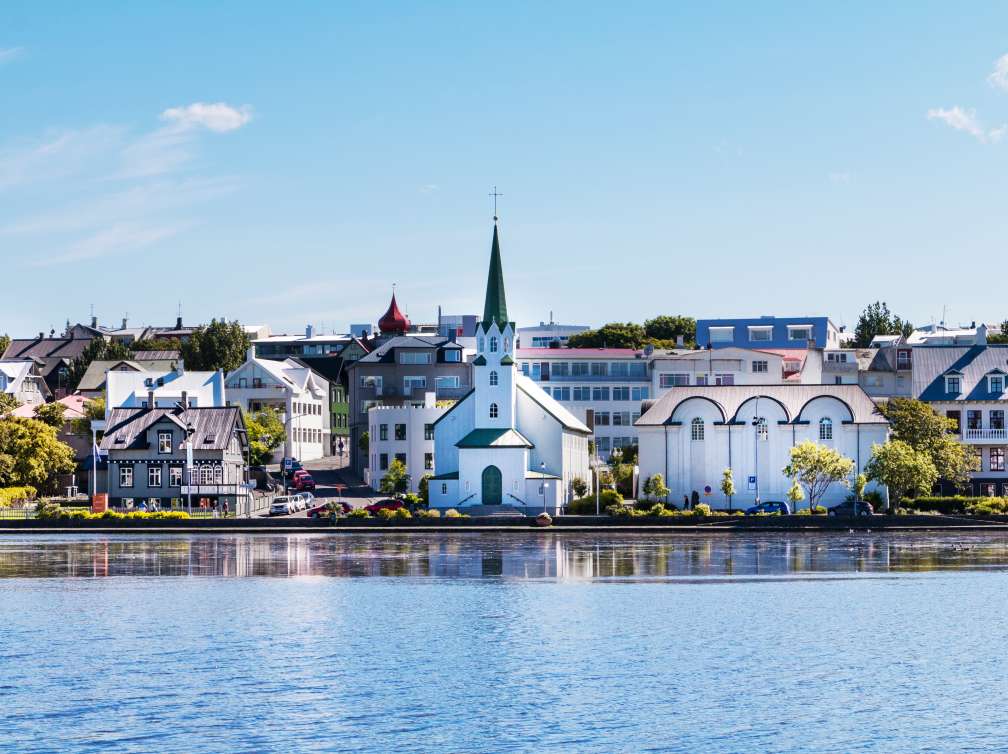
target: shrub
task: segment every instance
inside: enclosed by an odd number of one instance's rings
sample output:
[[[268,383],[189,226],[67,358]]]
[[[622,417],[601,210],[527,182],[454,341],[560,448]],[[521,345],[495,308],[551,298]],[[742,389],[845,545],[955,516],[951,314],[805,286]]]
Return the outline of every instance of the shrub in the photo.
[[[462,516],[456,509],[452,508],[446,510],[444,514],[445,518],[461,518]]]
[[[0,508],[9,506],[14,503],[27,501],[33,499],[37,493],[36,487],[28,485],[0,488]]]
[[[886,505],[882,494],[878,490],[873,490],[865,493],[862,497],[863,500],[870,503],[876,512]]]
[[[414,506],[421,504],[422,500],[420,496],[412,493],[407,493],[404,498],[404,501],[407,505]]]
[[[412,519],[412,514],[408,509],[404,508],[400,508],[392,512],[394,513],[393,518],[399,520],[407,520]]]
[[[966,510],[971,515],[1004,515],[1008,514],[1008,498],[1003,498],[991,497],[989,498],[983,498],[968,504]]]
[[[431,519],[439,519],[441,515],[440,511],[436,509],[430,509],[428,510],[419,510],[416,514],[418,518]]]
[[[966,513],[970,505],[991,499],[980,497],[952,496],[937,496],[933,497],[921,497],[914,499],[902,498],[897,507],[913,511],[933,510],[946,515],[961,514]]]
[[[377,511],[378,518],[386,522],[391,521],[396,515],[396,511],[391,509],[382,508]]]
[[[576,515],[591,515],[595,514],[596,508],[596,498],[593,496],[573,500],[565,506],[566,513]],[[600,496],[600,510],[603,510]]]
[[[817,515],[826,515],[828,511],[826,507],[821,505],[815,505],[812,510],[812,514]]]
[[[348,518],[371,518],[371,513],[364,508],[354,508],[346,514]]]
[[[693,514],[697,516],[711,516],[712,512],[710,506],[705,503],[699,503],[693,506]]]
[[[571,487],[574,494],[579,498],[584,498],[588,491],[588,485],[585,480],[579,477],[575,477],[571,482]]]

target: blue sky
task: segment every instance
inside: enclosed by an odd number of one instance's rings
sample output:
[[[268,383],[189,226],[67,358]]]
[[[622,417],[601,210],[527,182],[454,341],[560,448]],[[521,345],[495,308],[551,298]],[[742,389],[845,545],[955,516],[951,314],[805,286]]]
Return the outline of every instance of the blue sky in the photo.
[[[322,323],[327,331],[381,316],[393,283],[413,319],[431,322],[439,304],[448,312],[480,311],[489,250],[490,186],[498,185],[509,308],[520,324],[546,319],[594,325],[667,313],[713,316],[826,314],[851,327],[864,304],[881,298],[915,322],[985,320],[1008,319],[1004,298],[1006,153],[1008,143],[1008,6],[929,3],[858,4],[853,7],[736,3],[505,4],[245,3],[102,4],[11,2],[0,5],[0,258],[11,281],[0,305],[0,331],[23,336],[88,317],[91,304],[105,323],[169,324],[180,299],[187,322],[225,316],[287,332]]]

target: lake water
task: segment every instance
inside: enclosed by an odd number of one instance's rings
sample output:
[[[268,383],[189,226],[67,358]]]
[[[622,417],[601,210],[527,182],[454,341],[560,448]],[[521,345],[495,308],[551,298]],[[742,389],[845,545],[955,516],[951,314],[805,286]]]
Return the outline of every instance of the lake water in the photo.
[[[1007,750],[1008,538],[999,535],[787,534],[741,536],[530,532],[391,535],[1,536],[0,541],[0,750],[24,752],[426,751],[941,752]]]

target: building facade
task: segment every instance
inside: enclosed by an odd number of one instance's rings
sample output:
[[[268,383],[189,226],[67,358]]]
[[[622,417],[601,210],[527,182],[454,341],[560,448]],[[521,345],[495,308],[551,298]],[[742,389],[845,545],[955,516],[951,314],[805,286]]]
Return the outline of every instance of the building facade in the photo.
[[[697,319],[696,343],[702,347],[723,348],[731,346],[755,349],[806,349],[810,344],[819,349],[839,348],[847,336],[826,317],[807,317],[787,318],[764,316],[756,318],[712,319]]]
[[[434,476],[436,472],[434,448],[434,424],[448,410],[446,406],[437,407],[433,393],[429,393],[425,403],[420,407],[409,405],[372,407],[369,411],[369,459],[365,481],[376,491],[381,491],[381,482],[393,461],[401,461],[406,467],[409,478],[409,492],[418,493],[420,480],[426,475]]]
[[[518,327],[518,346],[522,349],[566,348],[571,336],[587,331],[589,327],[585,325],[565,325],[551,322],[541,322],[537,326]]]
[[[145,408],[154,407],[171,408],[180,402],[189,407],[222,407],[226,405],[224,374],[219,370],[213,372],[187,371],[180,360],[174,370],[158,373],[113,370],[106,372],[106,418],[114,408]]]
[[[20,405],[35,406],[45,403],[52,395],[47,384],[44,379],[39,373],[38,366],[33,360],[12,360],[2,359],[0,363],[0,393],[11,395]]]

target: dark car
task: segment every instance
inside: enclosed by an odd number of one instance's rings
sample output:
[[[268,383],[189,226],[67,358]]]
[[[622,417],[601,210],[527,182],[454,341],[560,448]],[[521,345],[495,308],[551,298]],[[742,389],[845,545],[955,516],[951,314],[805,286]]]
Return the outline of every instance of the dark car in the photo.
[[[860,501],[856,502],[850,501],[845,502],[828,509],[828,515],[833,516],[852,517],[856,516],[861,517],[868,516],[872,516],[874,512],[872,505],[865,501]]]
[[[298,491],[314,491],[316,487],[314,480],[308,473],[298,473],[294,478],[292,487]]]
[[[364,507],[366,510],[373,515],[377,514],[379,510],[385,509],[392,510],[397,510],[405,507],[403,503],[399,501],[391,499],[385,499]]]
[[[745,515],[770,514],[790,515],[791,512],[787,504],[783,502],[764,502],[746,509]]]
[[[340,515],[344,515],[350,511],[351,507],[348,503],[337,501],[328,501],[316,505],[310,508],[306,512],[306,517],[314,519],[328,517],[334,512]]]

